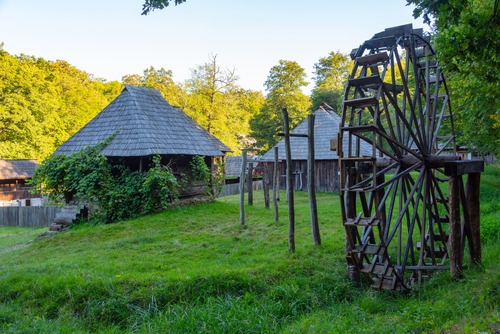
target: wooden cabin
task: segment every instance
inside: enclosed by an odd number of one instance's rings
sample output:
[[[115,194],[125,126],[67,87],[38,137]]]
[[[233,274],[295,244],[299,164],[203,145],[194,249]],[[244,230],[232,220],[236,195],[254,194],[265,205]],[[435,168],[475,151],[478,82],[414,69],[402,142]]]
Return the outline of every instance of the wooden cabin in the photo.
[[[68,155],[85,147],[98,144],[114,135],[113,139],[101,152],[111,163],[124,165],[135,171],[143,171],[148,169],[154,155],[161,154],[162,162],[172,167],[174,173],[188,170],[192,157],[197,155],[204,156],[207,166],[214,168],[216,159],[224,159],[226,153],[231,151],[228,147],[207,131],[181,110],[170,105],[157,90],[148,88],[126,85],[121,94],[88,123],[58,148],[54,153]]]
[[[341,118],[328,104],[323,104],[319,109],[314,112],[315,117],[314,134],[315,158],[315,185],[316,191],[323,192],[333,192],[339,190],[339,167],[338,158],[336,150],[337,146],[336,140],[341,122]],[[290,140],[292,163],[293,182],[294,190],[302,190],[306,191],[308,183],[307,175],[308,142],[307,137],[295,137],[291,136]],[[262,156],[261,160],[266,165],[265,170],[272,179],[275,147],[278,147],[278,171],[280,178],[280,189],[286,189],[286,156],[284,139],[283,139]],[[308,131],[307,119],[305,119],[292,130],[290,134],[298,134],[307,135]],[[361,149],[367,156],[371,154],[372,147],[368,142],[361,141]]]
[[[26,200],[35,197],[39,197],[39,195],[34,195],[30,193],[31,186],[27,184],[27,180],[32,177],[36,168],[40,164],[35,160],[0,160],[0,201]]]

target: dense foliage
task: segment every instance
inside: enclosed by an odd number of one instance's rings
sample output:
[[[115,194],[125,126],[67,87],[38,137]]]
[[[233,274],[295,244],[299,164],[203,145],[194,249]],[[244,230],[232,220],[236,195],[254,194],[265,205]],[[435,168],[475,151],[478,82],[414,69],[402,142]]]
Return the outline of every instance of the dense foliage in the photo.
[[[290,125],[292,128],[305,118],[309,114],[311,105],[309,97],[301,91],[307,84],[305,70],[295,61],[280,60],[278,65],[272,67],[265,83],[267,93],[265,101],[259,113],[254,116],[250,121],[250,126],[252,131],[252,135],[257,141],[257,147],[264,152],[271,148],[273,145],[279,141],[278,133],[283,132],[283,122],[282,109],[286,108],[290,117]]]
[[[93,78],[90,74],[77,69],[64,61],[60,60],[54,62],[26,55],[14,56],[3,50],[0,44],[0,159],[34,159],[42,160],[49,155],[60,145],[91,119],[119,94],[121,87],[118,82],[107,82]]]
[[[144,173],[129,170],[123,166],[110,164],[107,158],[99,153],[110,141],[112,137],[105,142],[95,146],[91,146],[74,153],[70,156],[53,155],[46,159],[36,171],[31,181],[36,190],[47,196],[52,202],[67,202],[71,200],[77,200],[90,208],[90,218],[95,221],[108,223],[154,212],[165,210],[170,204],[178,199],[179,193],[187,186],[190,181],[199,181],[209,189],[211,178],[210,170],[204,161],[204,157],[197,156],[193,157],[190,166],[190,171],[176,178],[170,166],[161,163],[161,156],[154,156],[150,168]]]
[[[348,76],[352,70],[353,62],[347,54],[331,51],[327,57],[320,58],[318,62],[314,64],[315,85],[311,93],[312,105],[312,110],[315,111],[324,102],[332,107],[339,112],[342,110],[343,95]]]
[[[458,137],[462,144],[484,154],[493,153],[498,156],[500,152],[500,0],[408,0],[406,1],[417,6],[414,12],[415,17],[422,15],[425,21],[432,24],[435,35],[433,42],[438,53],[439,61],[444,67],[451,88],[453,109],[458,117],[454,117],[457,123]]]

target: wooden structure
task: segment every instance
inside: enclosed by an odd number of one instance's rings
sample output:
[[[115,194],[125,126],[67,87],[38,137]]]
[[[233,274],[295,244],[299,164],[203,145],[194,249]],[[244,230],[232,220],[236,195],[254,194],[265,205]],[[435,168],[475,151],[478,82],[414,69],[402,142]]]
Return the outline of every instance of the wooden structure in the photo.
[[[191,159],[197,155],[205,157],[205,161],[209,167],[216,168],[215,159],[223,159],[225,155],[230,149],[198,124],[181,110],[168,104],[159,92],[154,89],[126,85],[121,94],[87,124],[58,148],[54,154],[60,154],[69,155],[89,145],[95,145],[114,135],[113,139],[101,152],[114,164],[122,164],[133,170],[143,171],[148,169],[154,155],[159,154],[162,158],[162,163],[169,164],[175,172],[188,172]]]
[[[346,256],[351,279],[364,278],[377,288],[390,289],[408,288],[413,282],[419,282],[436,270],[450,270],[453,277],[458,277],[461,271],[465,240],[469,240],[469,248],[473,263],[480,262],[479,221],[479,174],[484,168],[481,161],[457,161],[453,118],[445,78],[435,58],[435,52],[420,30],[414,30],[410,24],[387,29],[375,35],[350,54],[355,63],[345,89],[341,125],[338,140],[340,144],[339,156],[341,175],[340,195],[343,223],[346,233]],[[371,144],[369,153],[361,149],[362,140]],[[467,187],[463,187],[462,174],[469,174]]]
[[[39,195],[34,195],[29,192],[31,187],[25,182],[32,177],[36,168],[40,164],[35,160],[0,160],[0,201],[7,201],[23,199],[29,199],[35,197],[39,197]]]
[[[315,146],[314,158],[315,190],[321,192],[333,192],[339,190],[339,173],[338,156],[336,151],[337,145],[336,140],[341,118],[329,105],[323,104],[320,108],[313,113],[315,118],[314,129],[314,148]],[[294,190],[308,190],[308,169],[307,165],[308,155],[308,142],[307,138],[308,128],[308,121],[305,119],[292,130],[290,139],[293,177],[292,179]],[[265,169],[266,173],[270,173],[269,179],[273,181],[274,149],[277,146],[279,154],[278,172],[280,176],[279,185],[280,189],[286,189],[286,160],[285,139],[283,138],[272,148],[261,157],[261,161],[266,165]],[[360,147],[361,151],[365,154],[370,154],[372,146],[365,142],[361,142]]]

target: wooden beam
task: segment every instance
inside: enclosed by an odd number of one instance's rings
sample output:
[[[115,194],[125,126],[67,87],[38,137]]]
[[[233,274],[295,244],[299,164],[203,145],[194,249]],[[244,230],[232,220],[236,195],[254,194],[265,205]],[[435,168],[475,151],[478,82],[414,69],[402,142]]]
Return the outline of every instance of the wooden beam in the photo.
[[[484,171],[484,161],[480,160],[459,160],[457,161],[445,162],[444,167],[444,174],[448,176],[459,175],[474,173],[480,173]]]
[[[472,264],[480,264],[482,260],[481,248],[480,231],[480,173],[470,173],[467,178],[466,191],[466,197],[467,207],[469,211],[469,219],[472,245],[474,246],[469,251],[469,259]]]

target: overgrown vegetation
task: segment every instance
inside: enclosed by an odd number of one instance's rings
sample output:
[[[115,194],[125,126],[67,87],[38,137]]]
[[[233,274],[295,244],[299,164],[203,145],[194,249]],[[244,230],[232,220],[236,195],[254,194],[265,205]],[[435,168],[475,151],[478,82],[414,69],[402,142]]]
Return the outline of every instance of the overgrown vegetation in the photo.
[[[209,191],[210,171],[204,161],[204,157],[194,156],[190,164],[191,170],[188,174],[182,174],[177,178],[169,165],[161,164],[161,157],[157,155],[153,157],[151,167],[144,173],[130,170],[122,165],[112,165],[105,156],[99,153],[114,137],[110,137],[104,142],[94,146],[87,147],[69,156],[59,155],[54,155],[45,160],[35,172],[31,181],[36,191],[48,196],[49,200],[56,203],[66,203],[74,198],[90,208],[90,219],[97,222],[109,223],[167,209],[171,203],[178,200],[180,191],[192,181],[200,181]]]
[[[280,221],[275,224],[273,212],[264,208],[262,192],[254,193],[254,207],[246,207],[246,225],[239,225],[238,196],[229,196],[209,203],[181,207],[117,224],[91,226],[79,225],[52,238],[33,240],[34,233],[16,233],[16,245],[3,243],[3,234],[13,235],[14,228],[0,228],[0,332],[6,333],[340,333],[494,333],[500,329],[499,299],[500,257],[498,216],[500,199],[500,168],[489,166],[482,177],[481,200],[483,251],[483,266],[467,269],[462,280],[452,280],[446,271],[435,275],[421,286],[416,286],[410,295],[372,290],[364,286],[354,286],[347,278],[338,195],[322,193],[317,195],[323,245],[314,247],[311,236],[307,193],[296,192],[296,253],[288,253],[287,237],[286,204],[280,202]]]

